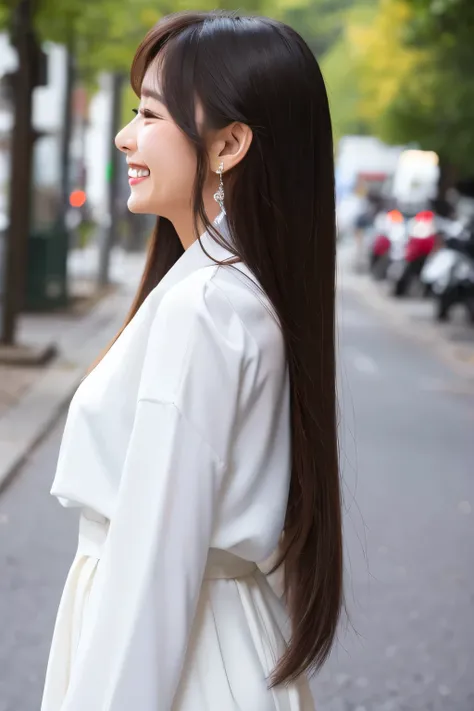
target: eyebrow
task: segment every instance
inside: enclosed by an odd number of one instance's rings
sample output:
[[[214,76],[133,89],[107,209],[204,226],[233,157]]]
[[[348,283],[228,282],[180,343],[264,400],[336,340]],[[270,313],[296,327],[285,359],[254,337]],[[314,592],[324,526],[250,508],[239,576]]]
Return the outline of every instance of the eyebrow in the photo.
[[[141,95],[142,97],[146,97],[154,99],[165,105],[166,105],[164,98],[160,93],[149,88],[143,87],[141,90]]]

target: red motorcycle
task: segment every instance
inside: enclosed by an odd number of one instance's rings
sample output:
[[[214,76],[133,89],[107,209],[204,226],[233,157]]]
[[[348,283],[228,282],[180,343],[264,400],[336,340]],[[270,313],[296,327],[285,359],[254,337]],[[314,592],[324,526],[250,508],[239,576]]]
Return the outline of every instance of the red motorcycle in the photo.
[[[391,291],[393,295],[399,297],[405,295],[409,290],[414,279],[418,279],[428,257],[438,244],[438,234],[435,214],[431,211],[426,210],[418,213],[408,224],[406,241],[397,258],[393,260],[387,272],[387,277],[391,285]]]

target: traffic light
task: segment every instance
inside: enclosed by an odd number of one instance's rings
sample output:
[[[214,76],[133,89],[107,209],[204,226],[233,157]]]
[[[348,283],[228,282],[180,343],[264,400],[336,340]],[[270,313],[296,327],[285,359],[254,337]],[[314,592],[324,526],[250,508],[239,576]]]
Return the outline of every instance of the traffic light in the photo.
[[[86,193],[82,190],[75,190],[70,193],[69,200],[70,206],[74,208],[79,208],[83,207],[86,201]]]

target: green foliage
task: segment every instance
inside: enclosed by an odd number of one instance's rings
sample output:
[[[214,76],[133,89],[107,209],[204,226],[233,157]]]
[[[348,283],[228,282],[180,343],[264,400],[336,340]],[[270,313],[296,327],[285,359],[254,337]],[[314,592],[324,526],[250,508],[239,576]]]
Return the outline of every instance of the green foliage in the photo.
[[[413,41],[430,46],[437,45],[437,49],[442,51],[449,50],[463,53],[467,50],[473,51],[474,11],[474,4],[469,0],[405,0],[414,13],[414,21],[410,30]]]
[[[360,130],[369,130],[387,142],[398,143],[416,142],[423,148],[437,151],[444,162],[454,164],[461,172],[472,173],[474,164],[474,29],[474,2],[470,0],[378,0],[373,8],[359,6],[345,14],[345,26],[337,42],[324,57],[323,67],[332,103],[336,134]]]
[[[355,0],[309,0],[309,1],[296,3],[292,6],[288,5],[283,11],[283,19],[303,36],[318,59],[320,58],[336,44],[344,27],[346,11],[353,6]]]
[[[41,39],[68,45],[75,53],[80,69],[88,76],[93,76],[100,70],[127,71],[136,47],[146,32],[160,17],[179,10],[237,9],[234,0],[220,0],[217,4],[209,0],[97,0],[93,2],[82,0],[35,0],[35,24]],[[245,0],[238,8],[242,12],[270,15],[286,21],[303,34],[315,53],[320,56],[336,41],[343,26],[344,11],[353,4],[355,0]],[[0,26],[7,25],[13,7],[18,0],[0,0]]]
[[[404,142],[415,139],[422,148],[436,151],[445,161],[457,166],[461,171],[472,175],[474,168],[474,82],[472,78],[468,80],[460,80],[448,68],[444,71],[439,71],[432,66],[424,69],[419,75],[415,86],[407,87],[406,91],[398,94],[393,103],[387,116],[387,137],[394,141]]]
[[[36,24],[42,38],[70,46],[76,56],[80,69],[89,76],[103,70],[123,71],[129,66],[132,53],[148,28],[160,18],[158,4],[154,5],[148,0],[97,0],[93,3],[75,0],[40,0]]]
[[[362,24],[370,25],[374,16],[374,5],[376,0],[367,0],[353,3],[345,10],[340,9],[332,18],[331,39],[327,37],[329,47],[321,59],[321,66],[327,88],[332,115],[334,135],[336,140],[347,134],[368,134],[371,129],[371,122],[361,109],[361,93],[358,68],[358,53],[356,45],[351,34],[352,29]]]
[[[167,10],[166,2],[154,3],[149,0],[96,0],[92,2],[81,0],[37,0],[34,4],[34,23],[41,41],[50,41],[66,45],[73,51],[76,56],[79,68],[86,74],[92,76],[101,70],[122,70],[129,66],[132,54],[138,43],[150,26],[159,19],[163,11]],[[9,28],[14,8],[17,0],[0,0],[0,28]]]
[[[85,0],[36,0],[35,23],[39,35],[43,41],[52,41],[69,46],[76,56],[79,67],[87,77],[93,77],[98,71],[127,71],[136,48],[147,31],[163,16],[179,10],[211,10],[217,5],[209,0],[138,0],[96,0],[92,2]],[[0,26],[6,27],[16,0],[0,0]],[[264,0],[248,0],[245,10],[252,11],[261,11]],[[282,8],[306,0],[278,0],[278,6]],[[226,0],[222,0],[218,7],[233,6]]]
[[[350,55],[350,47],[343,35],[326,54],[322,63],[322,69],[326,84],[332,117],[335,142],[345,135],[361,135],[369,132],[369,122],[362,116],[359,110],[360,93],[358,87],[355,65]]]
[[[417,73],[416,87],[410,86],[396,97],[390,110],[391,135],[395,138],[412,136],[423,147],[437,150],[443,160],[453,164],[463,171],[472,174],[474,167],[474,78],[472,70],[474,66],[474,3],[470,0],[404,0],[413,12],[413,22],[406,32],[406,44],[408,48],[415,46],[425,49],[425,58]]]
[[[4,4],[0,4],[0,30],[5,29],[9,20],[9,10]]]
[[[328,88],[336,134],[373,132],[391,143],[418,142],[422,147],[435,150],[445,159],[470,172],[474,161],[474,0],[248,0],[238,9],[244,12],[271,15],[287,22],[303,35],[321,63]],[[36,0],[35,24],[42,39],[67,44],[76,56],[81,76],[91,83],[100,71],[117,71],[127,73],[136,47],[148,29],[162,16],[178,10],[203,10],[217,7],[208,0],[111,0]],[[0,28],[8,26],[16,0],[0,0]],[[123,117],[127,120],[136,101],[130,91],[124,91]],[[218,8],[236,9],[231,0],[219,0]]]

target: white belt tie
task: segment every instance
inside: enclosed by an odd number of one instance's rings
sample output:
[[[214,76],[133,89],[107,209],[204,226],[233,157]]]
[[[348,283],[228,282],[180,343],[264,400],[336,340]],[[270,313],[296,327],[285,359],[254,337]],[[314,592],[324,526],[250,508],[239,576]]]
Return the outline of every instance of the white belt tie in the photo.
[[[107,537],[109,526],[109,519],[90,510],[83,510],[79,524],[79,537],[78,552],[82,555],[100,560]],[[236,579],[252,575],[257,569],[257,565],[226,551],[210,548],[204,576],[204,580],[230,579]]]

